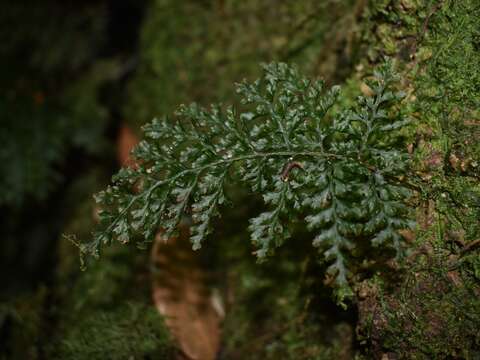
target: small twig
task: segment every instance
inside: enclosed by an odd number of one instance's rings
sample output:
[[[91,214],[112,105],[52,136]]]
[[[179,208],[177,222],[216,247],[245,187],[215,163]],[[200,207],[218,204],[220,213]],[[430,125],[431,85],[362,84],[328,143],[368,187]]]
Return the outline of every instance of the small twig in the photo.
[[[462,248],[460,252],[460,256],[464,256],[465,255],[469,252],[480,246],[480,239],[478,239],[471,242],[470,242]]]
[[[422,27],[422,30],[420,34],[420,41],[423,40],[424,37],[426,32],[431,18],[440,8],[443,4],[444,1],[442,0],[433,7],[431,11],[426,18]]]
[[[281,179],[284,181],[288,181],[289,179],[289,175],[291,170],[295,168],[298,168],[303,170],[303,166],[301,163],[297,162],[290,162],[286,164],[281,174]]]
[[[430,12],[427,16],[423,24],[421,31],[417,36],[414,42],[411,50],[411,54],[414,55],[417,51],[417,47],[419,43],[423,41],[424,38],[428,28],[428,26],[433,15],[440,9],[444,2],[444,0],[442,0],[434,6],[432,8]],[[416,64],[418,61],[417,57],[414,62]]]

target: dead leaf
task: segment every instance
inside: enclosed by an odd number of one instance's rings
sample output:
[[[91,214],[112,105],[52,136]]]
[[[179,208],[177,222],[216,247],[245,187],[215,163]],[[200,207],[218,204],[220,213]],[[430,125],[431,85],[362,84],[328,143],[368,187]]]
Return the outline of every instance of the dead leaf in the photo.
[[[187,236],[188,230],[184,229],[180,237],[165,240],[159,232],[157,236],[151,253],[152,271],[152,293],[154,304],[161,315],[165,317],[165,321],[182,352],[179,356],[179,360],[215,360],[220,346],[220,322],[224,315],[224,309],[219,295],[211,292],[207,284],[209,279],[206,270],[201,267],[198,254],[192,250]],[[136,166],[130,155],[133,148],[139,141],[136,135],[127,125],[123,124],[120,129],[117,148],[117,156],[122,166]]]
[[[132,159],[130,154],[133,148],[138,144],[139,140],[136,135],[128,125],[123,124],[120,129],[118,137],[117,152],[117,157],[119,161],[122,166],[134,167],[135,163]]]
[[[223,308],[219,299],[208,287],[209,277],[206,269],[202,268],[199,262],[199,255],[191,249],[187,234],[188,230],[184,229],[179,238],[172,238],[165,241],[161,234],[157,235],[151,254],[151,258],[154,269],[152,273],[153,281],[153,300],[158,310],[165,318],[166,324],[177,341],[180,348],[183,353],[183,359],[194,360],[215,360],[220,344],[220,322],[223,315]]]
[[[363,81],[360,85],[360,89],[363,95],[369,97],[373,96],[374,94],[373,90],[365,83]]]

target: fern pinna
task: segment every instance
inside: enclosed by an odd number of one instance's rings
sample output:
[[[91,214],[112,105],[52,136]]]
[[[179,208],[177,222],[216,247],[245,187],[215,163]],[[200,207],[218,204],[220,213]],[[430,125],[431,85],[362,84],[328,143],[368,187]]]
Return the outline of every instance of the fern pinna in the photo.
[[[369,241],[374,245],[393,246],[400,254],[401,240],[398,230],[409,226],[408,209],[403,202],[409,193],[400,180],[407,170],[408,158],[398,132],[408,123],[396,107],[404,94],[392,91],[396,79],[391,63],[387,61],[374,75],[374,79],[369,83],[373,96],[359,97],[355,107],[345,110],[339,109],[339,86],[326,90],[323,82],[302,77],[296,68],[282,63],[273,63],[263,67],[263,77],[252,83],[244,82],[236,86],[244,111],[218,105],[205,109],[194,104],[180,107],[174,119],[155,120],[144,127],[144,140],[133,150],[138,167],[124,168],[113,179],[113,184],[95,197],[101,208],[99,228],[91,243],[81,245],[81,253],[98,256],[102,247],[116,240],[126,243],[133,239],[140,244],[152,240],[160,227],[169,236],[174,233],[184,215],[192,215],[191,238],[194,249],[198,249],[212,230],[212,220],[219,215],[228,200],[224,187],[230,183],[244,183],[254,193],[261,194],[268,209],[250,220],[249,230],[259,259],[265,258],[291,236],[291,221],[302,219],[312,233],[313,245],[319,248],[329,265],[328,272],[335,280],[339,298],[349,295],[347,258],[359,241]]]

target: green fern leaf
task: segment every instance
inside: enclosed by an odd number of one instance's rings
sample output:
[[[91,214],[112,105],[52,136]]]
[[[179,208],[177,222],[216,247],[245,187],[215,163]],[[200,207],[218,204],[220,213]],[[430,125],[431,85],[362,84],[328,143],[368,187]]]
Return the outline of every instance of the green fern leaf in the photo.
[[[199,249],[212,230],[212,221],[220,215],[228,198],[224,187],[229,184],[244,184],[255,193],[262,195],[267,209],[251,220],[248,228],[260,259],[272,254],[275,248],[292,236],[290,222],[303,219],[312,233],[313,245],[319,248],[328,266],[327,272],[335,279],[339,301],[352,294],[349,284],[349,264],[352,250],[366,239],[376,246],[393,246],[400,255],[402,246],[399,230],[410,226],[409,209],[404,203],[410,192],[402,185],[401,178],[408,170],[409,160],[398,133],[409,123],[397,109],[403,95],[394,91],[396,78],[392,65],[388,60],[375,74],[375,80],[369,84],[374,94],[370,97],[359,97],[356,107],[330,113],[341,93],[338,87],[326,90],[322,81],[314,81],[301,76],[296,68],[281,63],[265,65],[263,76],[253,83],[243,82],[236,87],[241,98],[242,110],[214,105],[208,110],[195,104],[180,107],[174,119],[155,120],[144,128],[145,138],[134,151],[138,166],[133,169],[123,169],[113,180],[113,185],[96,197],[101,207],[99,228],[92,243],[81,245],[82,252],[96,255],[114,240],[126,242],[136,239],[140,245],[152,240],[160,227],[171,236],[185,217],[191,217],[191,239],[194,249]]]

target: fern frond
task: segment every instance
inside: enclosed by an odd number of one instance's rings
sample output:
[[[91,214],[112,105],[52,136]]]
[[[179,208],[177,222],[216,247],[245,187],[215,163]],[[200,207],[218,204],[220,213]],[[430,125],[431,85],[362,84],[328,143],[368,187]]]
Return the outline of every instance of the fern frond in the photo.
[[[403,203],[409,192],[400,185],[399,177],[408,170],[408,157],[397,133],[409,123],[396,108],[404,95],[393,91],[395,77],[391,63],[387,63],[379,69],[370,85],[374,93],[373,97],[359,97],[356,107],[330,114],[329,110],[336,104],[340,91],[338,87],[326,90],[322,81],[315,81],[302,77],[296,68],[281,63],[265,65],[262,78],[252,83],[244,82],[237,86],[243,105],[241,112],[233,107],[225,108],[215,104],[208,110],[197,105],[181,106],[174,119],[155,120],[144,128],[145,138],[134,152],[138,166],[133,169],[124,169],[114,179],[114,184],[96,197],[102,209],[100,225],[92,243],[83,246],[82,252],[96,254],[115,239],[125,243],[134,238],[140,244],[153,238],[159,227],[171,235],[185,216],[192,216],[191,239],[194,249],[200,248],[203,240],[212,232],[212,220],[222,212],[221,207],[228,201],[224,185],[231,183],[243,183],[254,192],[262,195],[268,209],[250,220],[249,230],[259,258],[264,258],[291,236],[289,224],[294,218],[301,219],[304,214],[308,229],[313,233],[313,245],[320,249],[329,265],[328,270],[343,295],[348,294],[349,256],[359,240],[367,238],[375,245],[390,244],[400,253],[401,240],[398,230],[408,226],[408,209]]]

